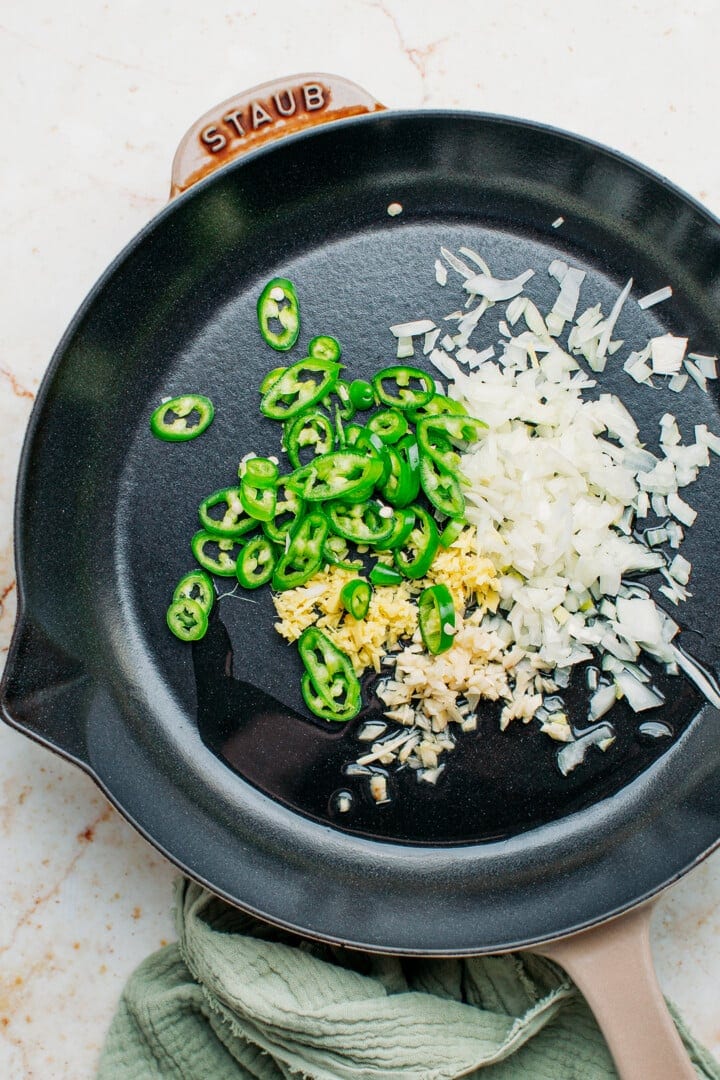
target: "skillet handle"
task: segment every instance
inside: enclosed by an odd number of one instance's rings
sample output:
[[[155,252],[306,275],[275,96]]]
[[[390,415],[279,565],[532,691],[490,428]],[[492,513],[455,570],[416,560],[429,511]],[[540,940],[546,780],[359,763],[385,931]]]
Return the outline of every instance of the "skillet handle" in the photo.
[[[225,101],[204,114],[184,135],[173,160],[171,184],[171,197],[183,192],[195,183],[244,153],[283,136],[335,120],[383,110],[385,106],[356,84],[340,76],[327,74],[300,74],[264,83]]]
[[[657,981],[652,959],[649,932],[653,905],[646,904],[603,925],[542,946],[535,951],[556,962],[571,976],[584,995],[606,1039],[621,1080],[696,1080],[697,1076],[671,1017]]]

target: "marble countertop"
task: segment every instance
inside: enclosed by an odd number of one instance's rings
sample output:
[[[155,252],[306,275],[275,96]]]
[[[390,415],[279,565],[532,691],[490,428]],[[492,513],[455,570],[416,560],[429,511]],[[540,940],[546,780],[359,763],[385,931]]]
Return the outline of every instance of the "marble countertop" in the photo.
[[[391,107],[471,107],[543,121],[595,138],[648,163],[720,214],[720,156],[712,150],[720,85],[715,45],[720,36],[720,8],[714,1],[587,4],[558,0],[551,4],[514,0],[495,5],[405,0],[281,0],[258,6],[244,0],[206,0],[202,5],[80,0],[70,9],[46,0],[6,0],[0,19],[3,221],[0,227],[5,265],[0,317],[0,647],[6,653],[16,608],[12,548],[12,502],[18,455],[28,414],[48,359],[72,314],[106,264],[167,200],[170,164],[177,141],[192,121],[219,100],[276,76],[319,69],[353,78]],[[170,912],[173,868],[115,814],[85,775],[3,726],[0,730],[0,1075],[10,1080],[90,1077],[124,981],[141,958],[174,936]],[[720,857],[718,852],[662,898],[654,919],[653,944],[662,984],[699,1038],[720,1055]]]

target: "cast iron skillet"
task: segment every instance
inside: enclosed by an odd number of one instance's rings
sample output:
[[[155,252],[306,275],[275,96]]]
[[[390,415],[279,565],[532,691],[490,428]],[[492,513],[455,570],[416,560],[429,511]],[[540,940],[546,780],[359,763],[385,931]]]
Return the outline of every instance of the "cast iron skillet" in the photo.
[[[394,781],[391,806],[377,810],[340,773],[353,741],[309,717],[299,696],[297,654],[276,635],[268,596],[253,604],[232,597],[218,602],[208,636],[191,649],[168,635],[163,617],[173,583],[193,565],[188,545],[202,496],[233,481],[238,459],[247,450],[277,450],[277,430],[257,413],[257,387],[264,372],[277,363],[257,335],[253,308],[260,286],[275,273],[294,279],[302,301],[303,338],[329,331],[342,340],[351,377],[366,376],[393,357],[387,325],[420,315],[442,316],[458,302],[459,291],[437,289],[432,266],[439,245],[476,247],[502,277],[564,257],[589,271],[583,301],[610,305],[630,274],[637,296],[671,282],[673,300],[645,313],[629,302],[617,330],[630,345],[665,330],[689,336],[696,352],[720,351],[720,227],[706,211],[660,177],[596,144],[527,122],[463,112],[387,113],[354,85],[326,76],[269,84],[209,114],[190,131],[175,161],[174,192],[195,185],[158,215],[114,262],[78,312],[53,358],[32,414],[21,464],[15,516],[20,610],[1,689],[4,719],[85,768],[130,822],[185,872],[246,910],[306,934],[374,950],[433,955],[481,953],[534,946],[598,924],[658,893],[712,850],[720,836],[719,718],[684,678],[667,679],[665,714],[675,738],[646,746],[630,713],[618,716],[618,745],[563,780],[554,765],[554,744],[520,724],[500,736],[492,709],[482,716],[480,732],[456,751],[438,788]],[[709,669],[717,667],[715,537],[720,527],[717,468],[706,470],[691,495],[700,517],[683,550],[693,564],[692,621],[680,640]],[[649,440],[663,411],[674,410],[687,436],[696,421],[720,428],[717,396],[690,389],[678,396],[637,387],[611,363],[601,386],[623,394]],[[148,417],[162,395],[202,391],[216,402],[217,420],[201,440],[183,445],[161,444],[149,436]],[[605,936],[639,968],[648,955],[617,923]],[[555,291],[549,277],[539,271],[526,291],[544,304]],[[292,104],[291,127],[338,120],[260,147],[282,129]],[[354,793],[353,810],[341,820],[332,808],[341,785]],[[638,1056],[676,1050],[656,1032]],[[624,992],[611,962],[605,973],[620,1013]],[[582,722],[582,692],[571,688],[568,698],[575,721]],[[615,1047],[622,1068],[643,1071]],[[404,207],[396,219],[385,212],[391,201]],[[254,152],[216,171],[249,146]]]

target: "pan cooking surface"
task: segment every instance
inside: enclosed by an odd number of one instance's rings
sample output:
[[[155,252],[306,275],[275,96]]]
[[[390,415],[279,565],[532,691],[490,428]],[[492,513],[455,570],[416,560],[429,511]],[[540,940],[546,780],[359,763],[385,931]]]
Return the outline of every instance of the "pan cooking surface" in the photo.
[[[162,676],[180,699],[187,723],[199,723],[203,740],[233,768],[268,794],[317,819],[375,836],[423,842],[476,841],[505,836],[585,807],[621,788],[666,748],[667,739],[648,740],[637,734],[640,721],[624,703],[612,715],[619,738],[610,752],[590,752],[584,764],[564,778],[554,763],[559,746],[533,726],[515,722],[505,734],[498,731],[499,705],[481,706],[479,731],[461,737],[436,788],[417,781],[413,773],[390,774],[391,803],[378,808],[368,796],[367,778],[343,778],[343,767],[363,751],[353,734],[370,714],[380,715],[379,702],[366,692],[367,709],[346,728],[313,720],[300,695],[301,664],[296,648],[278,637],[269,589],[219,601],[210,635],[190,649],[168,635],[163,614],[173,583],[194,564],[187,545],[196,527],[196,507],[207,493],[234,483],[239,456],[251,451],[281,455],[280,426],[259,416],[257,386],[278,358],[259,338],[254,308],[259,289],[255,280],[248,284],[240,270],[220,276],[216,307],[181,353],[165,357],[164,393],[171,395],[190,389],[208,394],[216,404],[216,422],[202,438],[184,446],[160,443],[147,432],[147,418],[156,400],[151,398],[138,415],[137,430],[124,466],[117,517],[119,545],[132,593],[132,618],[147,636],[147,650],[162,659]],[[438,322],[462,300],[458,279],[443,290],[435,284],[433,262],[441,244],[455,250],[464,243],[481,252],[499,277],[511,277],[531,265],[539,271],[525,290],[548,311],[557,289],[545,270],[555,255],[578,262],[581,253],[558,242],[555,247],[516,232],[469,223],[389,223],[378,206],[377,223],[287,261],[268,265],[264,276],[289,276],[297,285],[302,304],[303,334],[293,358],[316,332],[334,332],[343,343],[348,377],[367,377],[394,357],[389,324],[428,314]],[[667,408],[689,404],[713,422],[713,411],[694,386],[683,397],[639,387],[612,361],[599,386],[618,391],[630,406],[649,444],[656,444],[659,417]],[[662,714],[680,734],[697,710],[701,699],[685,678],[658,677],[668,701]],[[583,252],[582,265],[589,273],[581,304],[601,303],[607,312],[623,283],[600,273]],[[643,313],[631,302],[616,334],[639,348],[649,336],[663,331],[653,313]],[[583,672],[578,670],[567,699],[572,723],[586,727],[587,703]],[[479,349],[496,340],[500,304],[482,320],[474,340]],[[343,789],[354,795],[350,813],[338,814],[336,794]],[[711,468],[702,476],[709,493],[718,483]],[[150,569],[162,542],[162,573]],[[708,627],[690,616],[694,630],[707,633]],[[703,581],[702,559],[698,559],[694,581]],[[224,581],[219,592],[230,592],[233,582]],[[703,534],[703,518],[694,531]]]
[[[373,948],[436,952],[495,949],[559,934],[607,915],[657,890],[717,841],[720,801],[713,779],[720,743],[717,719],[685,678],[657,677],[668,704],[650,716],[668,723],[674,738],[650,742],[638,736],[639,719],[621,704],[612,715],[618,742],[605,754],[592,749],[585,763],[564,779],[555,765],[556,743],[517,721],[501,735],[494,706],[481,707],[479,732],[462,737],[435,789],[402,775],[390,777],[391,804],[377,809],[341,770],[358,752],[351,725],[339,731],[309,716],[300,698],[298,652],[276,634],[269,590],[219,600],[206,639],[189,648],[167,633],[164,613],[176,580],[194,565],[189,547],[202,497],[234,482],[239,458],[248,451],[278,453],[280,427],[260,416],[257,389],[264,373],[281,361],[260,341],[254,305],[264,281],[278,273],[296,282],[302,310],[301,348],[314,334],[332,333],[342,341],[348,377],[365,377],[394,358],[390,324],[428,315],[436,321],[459,305],[459,280],[438,288],[432,267],[440,246],[476,248],[499,277],[536,270],[525,291],[546,311],[558,291],[545,270],[555,256],[588,270],[580,305],[601,302],[606,312],[631,274],[636,296],[672,283],[674,299],[645,313],[629,301],[615,331],[632,348],[665,331],[689,336],[693,351],[720,351],[720,243],[717,223],[660,180],[597,147],[532,125],[467,115],[403,114],[341,123],[249,156],[179,199],[125,252],[70,328],[37,404],[25,453],[18,508],[19,571],[24,609],[4,683],[4,704],[13,722],[83,763],[134,822],[181,866],[239,904],[286,925]],[[684,648],[711,670],[718,670],[716,614],[719,462],[693,485],[691,501],[700,514],[682,549],[693,565],[692,599],[679,614]],[[624,398],[652,449],[662,412],[674,411],[686,442],[696,422],[720,432],[717,397],[691,386],[681,395],[637,387],[612,359],[599,384]],[[195,442],[167,445],[151,438],[147,419],[162,397],[188,392],[206,393],[216,405],[216,422]],[[581,672],[564,696],[574,725],[584,727],[587,701]],[[478,348],[494,342],[503,304],[483,318],[471,344]],[[339,821],[334,797],[341,788],[353,794],[353,809]],[[323,905],[308,883],[323,866]],[[348,906],[349,891],[359,891],[367,904]],[[385,213],[393,200],[405,208],[397,219]]]

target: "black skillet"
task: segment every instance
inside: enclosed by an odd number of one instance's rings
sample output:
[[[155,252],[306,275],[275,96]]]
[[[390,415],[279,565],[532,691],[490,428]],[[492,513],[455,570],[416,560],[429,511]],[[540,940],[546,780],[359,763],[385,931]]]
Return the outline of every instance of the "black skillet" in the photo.
[[[440,245],[480,249],[500,277],[562,258],[589,270],[583,300],[609,306],[631,274],[637,296],[671,282],[673,300],[646,312],[628,303],[617,332],[631,345],[665,330],[688,336],[698,352],[720,351],[720,226],[705,210],[661,178],[597,144],[528,122],[461,112],[388,113],[355,86],[335,77],[306,77],[266,85],[209,113],[187,134],[174,166],[173,200],[117,258],[82,306],[55,354],[33,411],[21,463],[16,509],[19,614],[2,686],[5,720],[83,767],[136,828],[189,875],[244,909],[303,933],[368,949],[430,955],[485,953],[535,946],[559,958],[582,982],[626,1076],[688,1076],[673,1032],[649,997],[648,910],[568,939],[649,899],[708,854],[720,836],[719,718],[684,677],[666,680],[663,719],[673,728],[673,739],[644,743],[632,713],[618,715],[618,745],[563,779],[555,767],[553,743],[519,723],[500,736],[493,710],[481,715],[479,734],[462,740],[437,788],[392,777],[390,806],[377,808],[340,771],[355,749],[352,738],[311,719],[299,698],[297,653],[275,634],[269,598],[221,600],[204,641],[185,647],[167,632],[163,617],[173,583],[193,565],[188,545],[202,496],[233,481],[238,458],[248,450],[277,450],[277,431],[257,413],[257,385],[275,359],[258,338],[253,307],[262,283],[276,273],[293,279],[301,296],[304,336],[331,332],[342,340],[351,377],[366,376],[392,358],[388,325],[421,315],[442,316],[457,303],[458,290],[437,288],[432,265]],[[706,470],[691,495],[700,517],[683,550],[693,564],[693,597],[682,642],[709,669],[717,668],[718,468]],[[601,385],[623,395],[650,441],[663,411],[674,410],[687,437],[696,421],[720,430],[717,396],[691,388],[677,396],[638,387],[612,364]],[[171,446],[150,438],[147,418],[163,395],[202,391],[216,402],[216,423],[196,442]],[[538,272],[526,291],[543,305],[554,294],[549,277]],[[574,720],[583,723],[583,691],[573,686],[567,694]],[[350,814],[336,813],[340,786],[354,796]],[[630,1010],[634,1031],[622,1042],[616,1029]],[[596,977],[587,981],[581,964],[590,962]]]

